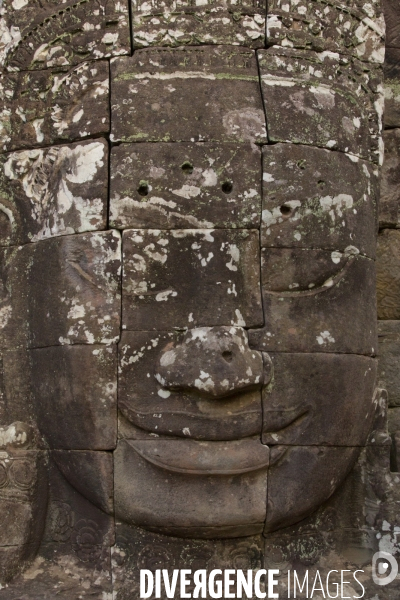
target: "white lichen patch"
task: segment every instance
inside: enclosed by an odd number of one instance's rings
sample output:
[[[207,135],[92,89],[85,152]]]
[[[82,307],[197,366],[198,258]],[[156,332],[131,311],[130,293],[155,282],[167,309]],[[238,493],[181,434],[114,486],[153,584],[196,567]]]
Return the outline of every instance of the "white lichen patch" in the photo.
[[[319,202],[324,212],[328,212],[331,218],[333,223],[335,223],[336,219],[343,217],[343,212],[352,208],[354,203],[354,200],[352,196],[348,194],[340,194],[334,197],[330,196],[326,196],[319,199]]]
[[[28,233],[32,242],[53,236],[93,230],[101,227],[104,217],[104,199],[91,197],[91,184],[104,164],[105,145],[99,141],[80,145],[54,147],[50,149],[27,150],[10,154],[4,165],[4,174],[9,180],[18,181],[31,207],[30,216],[34,224]],[[40,123],[37,123],[37,132],[40,133]]]
[[[319,345],[323,346],[329,343],[335,343],[335,340],[329,331],[325,330],[326,331],[321,332],[316,338]]]

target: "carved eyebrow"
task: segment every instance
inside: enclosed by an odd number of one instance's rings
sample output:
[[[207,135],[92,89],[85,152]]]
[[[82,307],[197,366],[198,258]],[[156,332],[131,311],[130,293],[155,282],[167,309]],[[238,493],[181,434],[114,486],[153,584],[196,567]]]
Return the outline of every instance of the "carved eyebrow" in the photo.
[[[330,289],[336,286],[344,277],[357,257],[353,256],[350,256],[341,270],[338,271],[335,276],[329,278],[322,286],[307,290],[298,291],[294,290],[280,291],[274,291],[266,289],[262,289],[264,293],[272,296],[283,297],[296,297],[294,298],[312,296],[325,292]]]
[[[94,280],[87,272],[83,270],[79,264],[74,261],[68,260],[67,259],[67,263],[71,265],[79,274],[82,277],[95,287],[102,290],[103,291],[107,292],[106,288],[105,288],[94,281]]]

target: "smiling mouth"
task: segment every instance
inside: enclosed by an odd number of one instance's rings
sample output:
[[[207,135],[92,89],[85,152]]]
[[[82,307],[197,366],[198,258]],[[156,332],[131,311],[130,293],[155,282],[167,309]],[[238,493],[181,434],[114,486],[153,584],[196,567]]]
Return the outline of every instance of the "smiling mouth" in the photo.
[[[263,423],[262,442],[270,446],[283,444],[286,445],[294,445],[299,442],[300,437],[308,426],[312,417],[312,409],[311,405],[306,405],[303,404],[287,409],[269,409],[264,407],[263,412]]]
[[[130,447],[146,461],[164,470],[190,475],[221,475],[225,476],[232,475],[239,475],[267,468],[269,464],[269,450],[268,446],[261,444],[259,439],[249,438],[241,440],[224,442],[219,441],[205,442],[194,440],[126,440]]]

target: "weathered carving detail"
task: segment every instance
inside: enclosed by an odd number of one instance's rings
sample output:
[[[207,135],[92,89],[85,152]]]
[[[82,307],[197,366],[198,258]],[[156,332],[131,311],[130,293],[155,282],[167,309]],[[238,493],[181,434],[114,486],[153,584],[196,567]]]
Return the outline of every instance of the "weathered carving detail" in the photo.
[[[4,0],[2,11],[2,43],[0,47],[1,65],[12,71],[21,70],[21,71],[76,64],[86,59],[95,59],[129,53],[130,48],[129,21],[127,0],[67,0],[61,4],[54,1],[29,0],[21,3],[10,0]]]
[[[204,2],[197,2],[193,0],[153,0],[149,3],[138,0],[131,0],[132,4],[133,28],[133,42],[135,47],[158,46],[172,46],[206,44],[234,44],[253,47],[263,47],[265,42],[266,10],[266,2],[262,0],[246,0],[239,2],[232,0],[208,0]]]
[[[287,247],[328,249],[341,252],[352,246],[371,258],[375,258],[375,236],[378,192],[378,170],[366,162],[355,161],[354,157],[347,154],[301,145],[279,143],[275,145],[263,147],[263,206],[261,236],[261,245],[267,247]],[[335,264],[340,264],[339,254]],[[313,263],[306,268],[315,268]]]
[[[2,78],[0,86],[0,143],[3,150],[12,150],[45,146],[64,141],[73,141],[92,136],[108,133],[110,128],[109,106],[109,64],[105,61],[82,63],[72,68],[66,67],[50,70],[5,74]]]
[[[360,0],[316,0],[311,3],[292,0],[272,0],[268,6],[267,29],[267,45],[279,45],[289,47],[312,49],[317,52],[334,52],[351,55],[363,60],[378,63],[384,63],[384,45],[385,25],[380,2],[374,0],[368,4]]]
[[[383,161],[383,148],[381,138],[384,101],[381,80],[381,68],[364,64],[346,57],[287,48],[271,48],[258,51],[262,89],[268,125],[268,135],[270,141],[304,144],[338,150],[375,162]]]
[[[15,422],[8,427],[0,429],[0,525],[1,529],[0,556],[0,577],[3,582],[7,581],[17,573],[36,553],[43,532],[44,518],[47,502],[47,485],[44,453],[34,449],[34,433],[29,425],[21,422]]]
[[[202,442],[194,440],[143,440],[137,441],[125,440],[119,443],[115,455],[115,497],[117,517],[131,524],[141,526],[152,531],[180,537],[199,538],[219,538],[252,535],[262,532],[265,520],[267,492],[267,470],[269,459],[269,448],[256,439],[247,438],[241,441],[219,442]],[[167,494],[170,499],[167,505],[164,500]],[[187,503],[187,494],[190,489],[190,499]],[[232,503],[232,494],[235,499]]]
[[[76,233],[105,228],[106,222],[108,179],[108,148],[105,141],[79,143],[69,146],[54,146],[49,149],[24,150],[5,155],[1,160],[0,175],[0,188],[1,200],[0,209],[9,221],[0,237],[0,244],[5,246],[36,241],[53,236]]]
[[[400,463],[397,357],[399,331],[395,321],[380,324],[382,355],[379,378],[389,387],[390,427],[387,431],[387,397],[376,384],[377,360],[375,266],[379,169],[383,154],[383,21],[379,1],[293,0],[196,1],[76,0],[4,0],[0,12],[0,59],[3,69],[0,91],[0,532],[0,583],[12,581],[7,600],[53,600],[55,589],[60,599],[130,600],[138,595],[138,569],[255,569],[278,565],[283,574],[298,564],[313,567],[333,547],[367,563],[397,500],[386,492],[392,469]],[[397,319],[400,305],[395,250],[399,231],[393,229],[382,234],[378,249],[378,305],[381,319]],[[389,133],[383,189],[388,225],[397,228],[396,197],[397,131]],[[395,65],[392,69],[390,123],[396,123]]]

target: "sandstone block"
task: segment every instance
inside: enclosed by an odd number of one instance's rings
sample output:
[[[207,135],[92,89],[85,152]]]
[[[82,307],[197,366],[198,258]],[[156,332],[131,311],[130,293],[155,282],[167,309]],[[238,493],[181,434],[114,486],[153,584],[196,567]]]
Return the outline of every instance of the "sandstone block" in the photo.
[[[373,258],[375,254],[375,245],[377,201],[379,191],[378,184],[378,171],[367,162],[359,161],[352,156],[341,153],[301,145],[287,144],[277,144],[263,147],[263,203],[261,240],[262,246],[271,247],[323,248],[343,251],[349,246],[355,246],[361,253]]]
[[[144,143],[140,144],[123,144],[112,149],[111,156],[111,188],[110,213],[111,225],[120,228],[154,228],[171,229],[188,227],[209,228],[217,227],[228,228],[255,228],[259,226],[261,201],[261,159],[259,150],[248,145],[198,143],[194,144]]]
[[[187,229],[183,230],[125,230],[123,237],[123,264],[122,299],[123,329],[142,330],[149,327],[157,331],[164,331],[174,327],[232,325],[252,327],[262,322],[262,314],[259,275],[259,235],[255,230],[206,230]]]
[[[265,117],[261,98],[256,58],[253,50],[234,46],[197,47],[170,49],[152,49],[136,51],[133,57],[114,59],[111,64],[112,82],[111,86],[112,140],[130,142],[140,141],[185,142],[249,142],[266,143]]]
[[[400,129],[389,130],[384,132],[385,156],[381,174],[380,198],[379,207],[379,221],[380,227],[400,227],[400,178],[399,174],[400,158]]]
[[[3,155],[0,159],[0,192],[2,200],[0,207],[2,214],[3,226],[0,231],[0,245],[14,245],[38,241],[45,238],[106,228],[108,187],[108,146],[105,140],[99,140],[52,147],[48,149],[25,150]]]
[[[112,230],[107,232],[100,232],[58,237],[23,246],[23,250],[31,263],[27,285],[30,292],[29,302],[30,348],[69,344],[114,344],[119,338],[120,316],[120,290],[121,240],[118,232]]]
[[[400,246],[400,231],[392,229],[384,229],[378,237],[376,271],[377,269],[377,291],[378,319],[383,320],[396,320],[400,319],[400,281],[397,273],[400,266],[399,258]]]
[[[130,53],[130,34],[128,4],[128,0],[99,0],[88,0],[81,2],[67,0],[60,5],[59,0],[29,0],[25,2],[15,2],[11,0],[5,0],[2,7],[3,33],[0,49],[1,65],[11,71],[23,71],[77,64],[84,59],[97,59]]]
[[[336,56],[328,56],[309,51],[283,48],[271,48],[258,51],[262,90],[267,119],[269,140],[275,142],[288,142],[338,150],[375,162],[381,161],[380,133],[382,126],[384,99],[381,85],[382,75],[380,66],[367,68],[361,63]]]
[[[115,346],[106,347],[93,344],[89,345],[61,346],[31,350],[32,370],[32,392],[38,427],[51,449],[96,450],[109,450],[114,448],[116,443],[117,417],[117,359]]]
[[[265,320],[264,329],[249,331],[250,347],[268,352],[308,352],[351,353],[373,355],[377,352],[375,289],[375,267],[373,261],[357,255],[319,250],[281,249],[262,249],[262,280]]]
[[[400,406],[400,321],[382,320],[378,322],[378,335],[379,349],[378,353],[379,363],[379,384],[387,390],[389,406],[392,407]]]
[[[109,66],[107,61],[82,63],[72,68],[66,66],[57,69],[4,74],[1,79],[0,92],[0,145],[5,151],[52,145],[54,143],[79,140],[86,137],[109,133],[110,128],[109,107]]]
[[[270,450],[258,440],[249,438],[241,441],[219,442],[203,442],[192,440],[121,440],[114,454],[115,464],[115,507],[117,519],[123,517],[124,521],[159,533],[192,538],[219,538],[252,535],[262,532],[265,519],[267,495],[267,472]],[[169,501],[167,505],[164,500],[167,494]]]
[[[310,354],[304,353],[294,354],[285,352],[268,354],[272,362],[273,379],[269,386],[263,388],[263,443],[270,445],[280,444],[302,446],[364,446],[374,420],[377,406],[377,398],[375,388],[377,361],[368,357],[318,353]]]
[[[268,473],[268,501],[265,533],[286,527],[308,516],[320,505],[329,498],[351,470],[355,463],[360,452],[360,448],[351,447],[295,446],[291,447],[278,445],[271,449],[270,466]],[[301,478],[297,475],[301,471]]]

